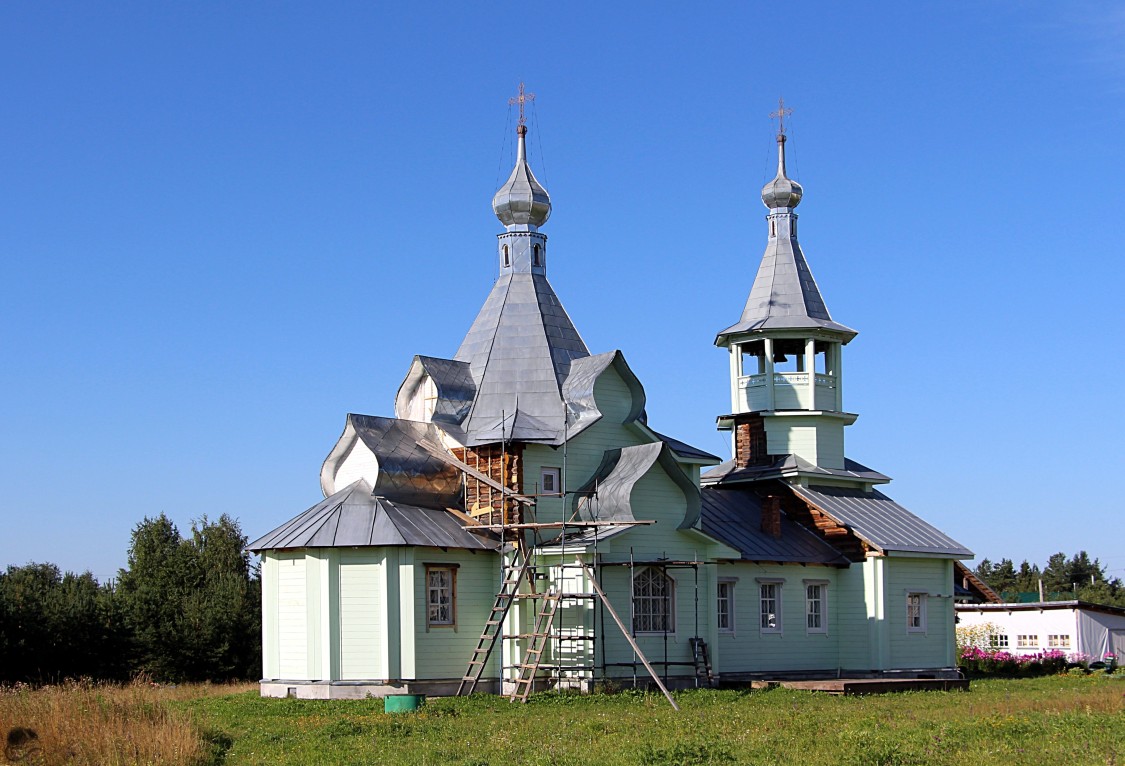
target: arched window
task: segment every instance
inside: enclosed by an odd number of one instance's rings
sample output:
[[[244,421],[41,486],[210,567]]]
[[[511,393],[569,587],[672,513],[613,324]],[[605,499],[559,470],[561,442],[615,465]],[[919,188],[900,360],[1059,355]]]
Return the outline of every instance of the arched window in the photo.
[[[532,265],[537,267],[541,265],[540,246],[538,243],[533,246],[533,261]]]
[[[508,245],[503,245],[502,251],[503,255],[503,266],[506,267],[510,266],[509,249]]]
[[[633,633],[662,633],[675,631],[674,607],[675,603],[674,594],[675,582],[657,567],[647,567],[642,569],[633,577]]]

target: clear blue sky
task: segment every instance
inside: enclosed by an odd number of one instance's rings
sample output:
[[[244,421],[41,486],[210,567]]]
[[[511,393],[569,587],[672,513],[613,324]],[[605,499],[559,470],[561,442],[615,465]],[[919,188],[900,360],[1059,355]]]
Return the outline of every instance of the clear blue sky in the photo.
[[[834,318],[861,331],[845,351],[845,404],[861,418],[848,430],[848,455],[895,478],[888,493],[983,556],[1032,559],[1085,549],[1125,576],[1121,497],[1124,368],[1121,337],[1125,183],[1125,13],[1117,3],[1071,2],[699,3],[2,3],[0,15],[0,566],[45,560],[104,579],[123,566],[131,528],[145,516],[165,512],[185,530],[195,516],[231,513],[254,538],[320,500],[318,470],[350,412],[387,415],[414,353],[451,357],[495,278],[493,192],[511,168],[512,124],[507,101],[521,77],[536,94],[530,137],[533,168],[552,194],[550,280],[594,353],[620,348],[646,387],[653,427],[710,450],[726,453],[713,419],[729,409],[726,355],[712,345],[715,333],[738,318],[766,241],[759,189],[773,171],[772,111],[780,94],[793,108],[790,168],[807,192],[800,208],[803,246]]]

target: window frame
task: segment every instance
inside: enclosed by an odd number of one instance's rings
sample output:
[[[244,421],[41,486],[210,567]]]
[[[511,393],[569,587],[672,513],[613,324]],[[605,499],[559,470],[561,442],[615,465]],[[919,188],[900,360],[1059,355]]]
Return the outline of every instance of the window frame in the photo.
[[[908,591],[906,594],[906,632],[913,634],[925,634],[927,631],[927,606],[929,593],[925,591]],[[918,599],[917,612],[918,620],[916,625],[912,617],[912,613],[914,608],[913,601],[916,597]]]
[[[554,497],[558,497],[562,496],[561,485],[561,468],[550,466],[540,466],[540,496]],[[551,492],[546,491],[545,486],[545,478],[549,475],[553,477],[555,486],[555,490]]]
[[[802,581],[805,588],[805,616],[806,634],[828,634],[828,593],[830,582],[824,579],[806,579]],[[816,627],[809,626],[809,619],[813,614],[810,610],[810,606],[813,601],[809,595],[810,588],[819,588],[819,610],[818,614],[820,625]]]
[[[988,637],[988,643],[989,649],[1007,650],[1010,646],[1010,635],[1006,633],[991,633]]]
[[[633,636],[655,636],[674,635],[676,631],[676,582],[665,570],[655,566],[643,566],[631,578],[631,603]],[[650,605],[656,603],[662,599],[666,607],[663,616],[664,628],[643,630],[638,629],[638,622],[645,617],[638,608],[639,603]],[[664,595],[639,594],[637,586],[639,578],[651,576],[653,574],[664,579],[666,590]],[[647,615],[652,626],[660,615],[651,612]]]
[[[457,590],[456,585],[458,567],[454,564],[425,564],[425,586],[426,621],[427,631],[434,627],[444,629],[448,628],[457,629]],[[443,572],[448,572],[449,581],[447,586],[449,593],[449,621],[435,621],[432,617],[431,608],[436,607],[440,609],[442,605],[431,600],[435,591],[431,585],[430,578],[432,573]],[[439,585],[439,589],[443,587]]]
[[[784,631],[784,607],[783,598],[785,579],[781,578],[772,578],[764,577],[755,579],[759,586],[758,591],[759,598],[758,625],[760,634],[771,634],[781,635]],[[771,600],[775,603],[772,613],[766,613],[765,608],[767,600]],[[773,614],[774,626],[769,626],[765,624],[768,614]],[[774,594],[771,598],[766,596],[766,587],[774,588]]]
[[[1039,634],[1017,634],[1016,649],[1039,649]]]
[[[719,633],[731,635],[736,634],[736,604],[735,587],[739,579],[735,578],[720,577],[717,582],[716,621],[716,628]],[[721,618],[723,613],[719,605],[726,600],[726,627],[722,625]],[[727,594],[725,598],[722,591],[727,588]]]
[[[1069,633],[1067,634],[1048,634],[1048,649],[1071,649],[1071,637]]]

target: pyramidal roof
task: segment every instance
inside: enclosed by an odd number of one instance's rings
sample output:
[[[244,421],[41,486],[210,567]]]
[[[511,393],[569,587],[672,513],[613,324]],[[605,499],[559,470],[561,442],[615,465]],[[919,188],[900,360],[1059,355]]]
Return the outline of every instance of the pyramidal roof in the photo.
[[[763,203],[771,210],[769,216],[771,231],[768,243],[742,314],[738,322],[719,333],[715,343],[722,345],[725,336],[762,330],[820,328],[855,337],[856,331],[832,320],[828,310],[796,237],[794,208],[802,201],[803,189],[799,184],[787,178],[785,163],[785,134],[778,134],[778,174],[762,190]]]
[[[544,222],[551,203],[545,189],[535,181],[535,203],[527,209],[539,211],[534,217],[512,215],[511,178],[492,202],[496,213],[507,229],[501,236],[501,273],[453,359],[467,364],[476,389],[471,408],[461,425],[469,446],[509,439],[560,443],[565,428],[566,412],[562,390],[572,360],[591,355],[546,277],[546,237],[538,232],[538,225]],[[524,127],[518,129],[518,155],[512,179],[535,179],[527,164]]]

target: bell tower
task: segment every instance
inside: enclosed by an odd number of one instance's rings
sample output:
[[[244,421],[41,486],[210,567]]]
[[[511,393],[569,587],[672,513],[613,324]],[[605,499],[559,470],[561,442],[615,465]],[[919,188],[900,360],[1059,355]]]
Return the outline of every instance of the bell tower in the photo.
[[[718,334],[715,343],[730,352],[731,414],[719,418],[719,429],[732,431],[735,461],[739,467],[769,464],[781,455],[793,455],[822,469],[844,470],[844,428],[858,417],[844,410],[842,378],[842,348],[856,336],[857,332],[832,320],[799,244],[795,209],[803,197],[803,187],[786,176],[784,117],[789,113],[782,102],[774,116],[779,118],[777,175],[762,188],[762,199],[767,209],[767,245],[740,320]]]

